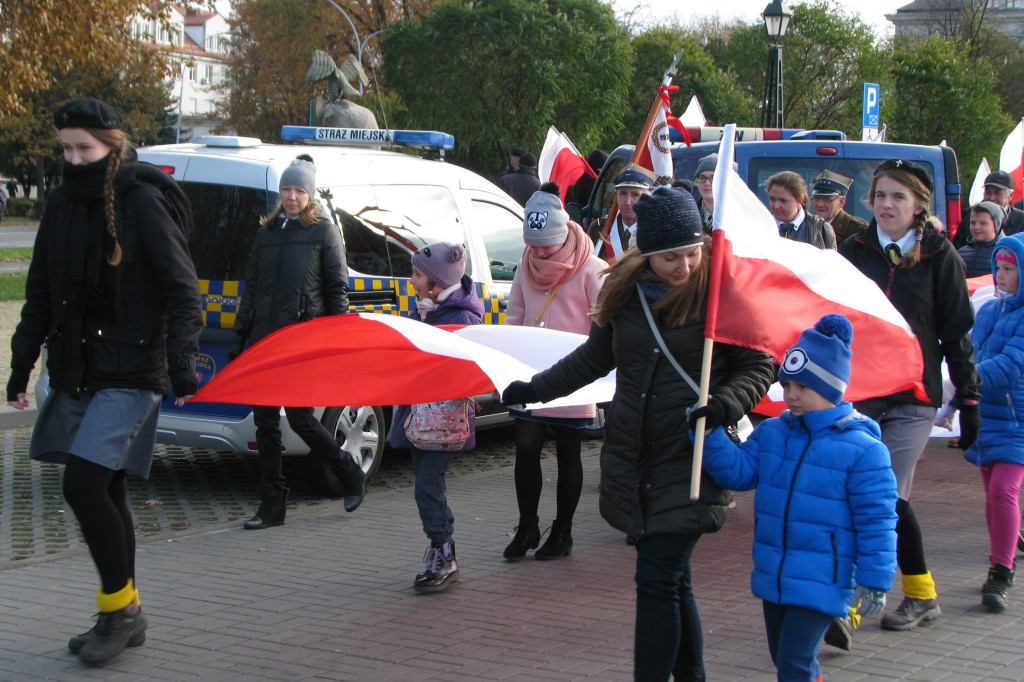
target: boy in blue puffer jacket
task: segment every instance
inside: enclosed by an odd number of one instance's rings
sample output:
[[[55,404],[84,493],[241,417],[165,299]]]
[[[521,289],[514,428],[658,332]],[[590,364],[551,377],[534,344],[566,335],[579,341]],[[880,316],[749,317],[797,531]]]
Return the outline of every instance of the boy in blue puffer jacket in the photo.
[[[1024,405],[1024,302],[1019,286],[1019,264],[1024,258],[1024,233],[1001,237],[996,243],[992,261],[996,299],[986,303],[978,312],[971,336],[975,346],[976,367],[982,380],[980,403],[982,424],[977,441],[963,455],[968,461],[980,467],[986,496],[985,513],[990,539],[990,570],[982,591],[982,602],[990,611],[1005,611],[1014,576],[1015,547],[1021,528],[1019,495],[1024,475],[1024,431],[1021,427]]]
[[[721,427],[710,432],[705,439],[704,468],[719,486],[736,490],[756,489],[752,592],[762,600],[769,649],[780,679],[788,682],[821,680],[817,655],[832,618],[846,616],[850,607],[859,607],[860,615],[876,615],[882,611],[896,568],[896,483],[877,423],[855,411],[843,398],[850,375],[852,325],[842,315],[826,315],[804,333],[787,353],[779,372],[788,411],[759,425],[745,443],[736,446]]]

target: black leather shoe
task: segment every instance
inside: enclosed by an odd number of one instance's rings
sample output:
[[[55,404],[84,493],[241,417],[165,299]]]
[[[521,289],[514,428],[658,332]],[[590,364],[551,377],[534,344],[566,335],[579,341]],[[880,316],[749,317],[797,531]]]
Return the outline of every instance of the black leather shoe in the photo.
[[[503,557],[507,560],[513,562],[521,561],[525,556],[528,550],[535,549],[539,546],[541,536],[537,518],[530,520],[520,519],[519,524],[515,529],[515,535],[503,552]]]
[[[284,525],[284,520],[283,515],[278,519],[268,521],[257,515],[244,522],[243,527],[247,530],[257,530],[271,527]]]

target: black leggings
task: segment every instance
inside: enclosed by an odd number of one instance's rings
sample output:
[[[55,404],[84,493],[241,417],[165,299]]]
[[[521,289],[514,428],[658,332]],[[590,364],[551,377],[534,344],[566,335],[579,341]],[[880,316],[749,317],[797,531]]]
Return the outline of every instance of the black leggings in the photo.
[[[543,483],[541,467],[541,454],[548,425],[523,419],[515,419],[516,448],[515,475],[516,494],[521,519],[529,521],[538,517],[538,509]],[[555,434],[558,478],[556,488],[556,518],[564,524],[571,523],[581,495],[583,476],[581,458],[582,431],[568,426],[551,426]]]
[[[126,474],[124,470],[115,471],[73,455],[69,455],[63,478],[63,494],[79,522],[83,535],[99,574],[103,593],[112,594],[124,589],[130,577],[134,581],[136,544],[133,521],[127,495]]]
[[[923,548],[923,541],[920,527],[915,515],[908,501],[898,499],[896,506],[896,511],[898,516],[897,527],[897,559],[902,575],[924,575],[927,571]]]

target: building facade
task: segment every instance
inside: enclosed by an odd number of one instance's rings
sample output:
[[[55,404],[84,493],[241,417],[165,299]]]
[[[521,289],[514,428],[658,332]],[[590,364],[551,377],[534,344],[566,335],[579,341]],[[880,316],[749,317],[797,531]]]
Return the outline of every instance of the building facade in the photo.
[[[958,34],[964,22],[972,22],[980,19],[1004,33],[1017,38],[1024,38],[1024,0],[915,0],[885,16],[895,26],[895,37],[925,37],[931,35],[953,36]]]

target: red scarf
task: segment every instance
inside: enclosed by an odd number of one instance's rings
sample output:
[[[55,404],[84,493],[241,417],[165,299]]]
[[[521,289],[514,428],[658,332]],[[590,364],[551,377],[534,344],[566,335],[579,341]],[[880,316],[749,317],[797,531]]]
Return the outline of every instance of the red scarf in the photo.
[[[560,250],[546,259],[535,256],[534,247],[527,245],[524,250],[523,258],[525,279],[530,286],[538,290],[545,291],[560,283],[566,282],[587,263],[593,250],[593,243],[579,224],[570,220],[568,224],[568,232],[567,237]]]

